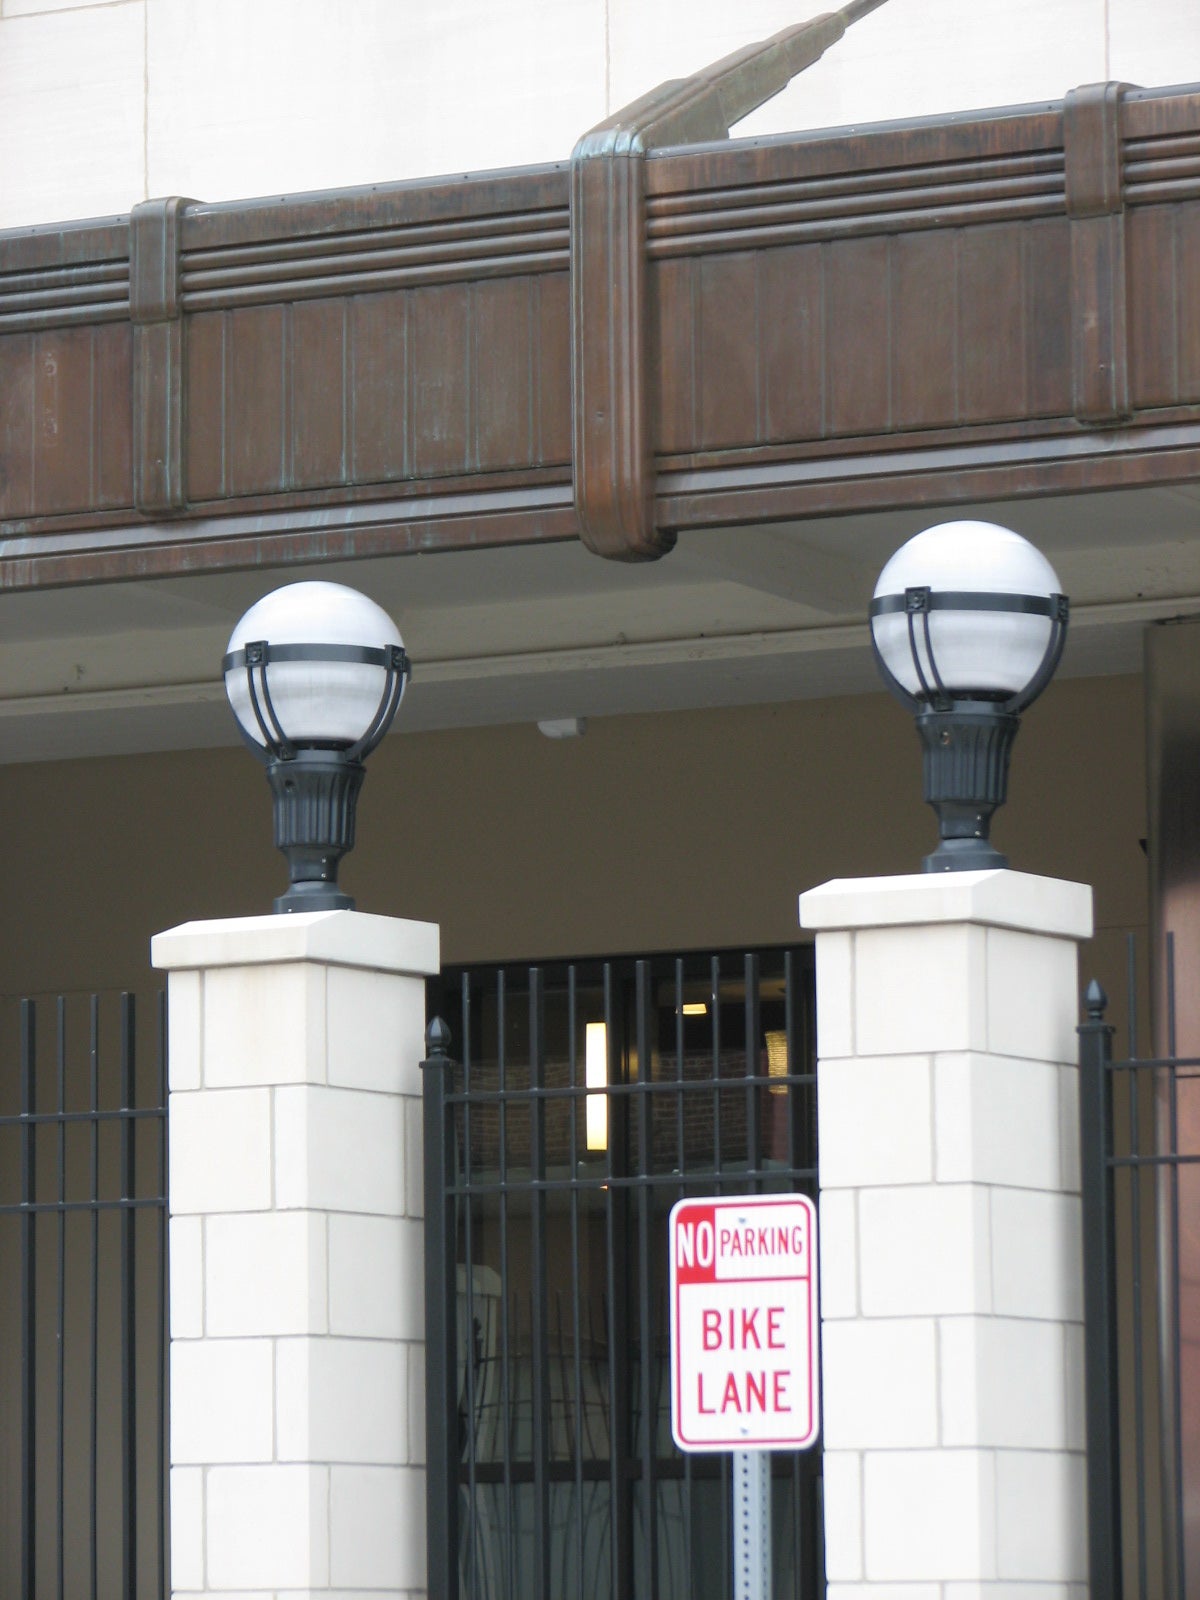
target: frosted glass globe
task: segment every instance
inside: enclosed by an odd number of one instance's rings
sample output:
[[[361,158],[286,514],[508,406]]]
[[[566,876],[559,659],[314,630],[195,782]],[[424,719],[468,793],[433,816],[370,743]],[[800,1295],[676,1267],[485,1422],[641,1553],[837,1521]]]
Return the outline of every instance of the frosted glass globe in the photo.
[[[995,593],[1049,598],[1062,592],[1058,577],[1045,557],[1023,537],[994,523],[966,520],[938,524],[908,540],[887,562],[876,585],[875,596],[903,595],[907,588],[924,587],[936,592]],[[928,618],[933,657],[946,690],[961,695],[1018,695],[1031,683],[1042,663],[1054,624],[1050,616],[1018,612],[947,608],[930,611]],[[907,616],[903,610],[871,617],[875,643],[888,669],[911,695],[923,693],[913,658]],[[925,642],[923,615],[914,619],[913,637],[927,682],[932,686],[934,677]]]
[[[317,660],[270,660],[266,674],[272,703],[282,729],[290,742],[352,745],[364,735],[374,719],[384,695],[387,667],[369,662]],[[403,644],[395,623],[380,606],[351,587],[324,581],[307,581],[284,586],[263,597],[242,616],[229,639],[227,655],[243,649],[249,642],[266,641],[268,645],[342,645],[380,649]],[[228,666],[224,675],[231,707],[243,729],[260,747],[266,744],[252,707],[245,664]]]

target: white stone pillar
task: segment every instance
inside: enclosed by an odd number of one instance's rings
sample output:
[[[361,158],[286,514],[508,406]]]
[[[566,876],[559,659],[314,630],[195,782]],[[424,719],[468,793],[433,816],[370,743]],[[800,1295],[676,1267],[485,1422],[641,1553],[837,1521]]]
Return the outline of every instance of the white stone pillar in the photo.
[[[1091,889],[1003,870],[832,882],[801,896],[801,923],[817,931],[818,1090],[826,1555],[830,1600],[1075,1600],[1086,1578],[1082,1385],[1082,1306],[1076,1062],[1077,942],[1091,933]]]
[[[171,1588],[175,1597],[268,1595],[283,1600],[369,1592],[374,1600],[423,1593],[425,1584],[421,1059],[424,1052],[424,977],[439,967],[439,931],[434,925],[336,911],[187,924],[153,940],[153,964],[169,971]]]

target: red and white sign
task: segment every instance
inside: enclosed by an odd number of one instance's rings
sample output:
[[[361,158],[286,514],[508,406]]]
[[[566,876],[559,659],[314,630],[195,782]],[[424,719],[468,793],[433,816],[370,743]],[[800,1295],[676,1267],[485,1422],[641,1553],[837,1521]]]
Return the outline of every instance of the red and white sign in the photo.
[[[766,1195],[753,1197],[688,1199],[674,1205],[669,1221],[672,1409],[672,1434],[684,1452],[806,1448],[815,1442],[819,1430],[817,1356],[817,1240],[815,1207],[806,1196]]]

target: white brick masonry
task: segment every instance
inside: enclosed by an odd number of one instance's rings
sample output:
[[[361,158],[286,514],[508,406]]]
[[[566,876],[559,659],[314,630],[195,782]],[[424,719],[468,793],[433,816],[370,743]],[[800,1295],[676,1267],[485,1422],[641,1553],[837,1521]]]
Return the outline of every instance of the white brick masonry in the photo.
[[[1080,1228],[1075,1050],[1077,941],[1091,933],[1091,894],[1082,886],[1002,871],[830,883],[801,897],[801,922],[817,931],[817,975],[825,1520],[830,1600],[1084,1600],[1085,1580]]]
[[[153,940],[153,964],[169,971],[170,1079],[172,1594],[179,1600],[397,1600],[425,1593],[424,1370],[420,1060],[424,1052],[424,977],[439,967],[437,928],[341,911],[186,925]]]

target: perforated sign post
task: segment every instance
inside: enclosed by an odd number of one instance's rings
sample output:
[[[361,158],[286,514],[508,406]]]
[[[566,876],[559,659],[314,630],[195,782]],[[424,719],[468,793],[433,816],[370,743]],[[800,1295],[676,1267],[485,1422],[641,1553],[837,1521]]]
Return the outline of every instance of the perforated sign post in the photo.
[[[815,1208],[807,1196],[767,1195],[733,1199],[720,1197],[681,1200],[671,1209],[669,1226],[672,1434],[682,1452],[734,1451],[735,1593],[739,1600],[766,1600],[770,1590],[769,1450],[800,1450],[813,1445],[819,1432],[817,1354],[817,1237]]]

